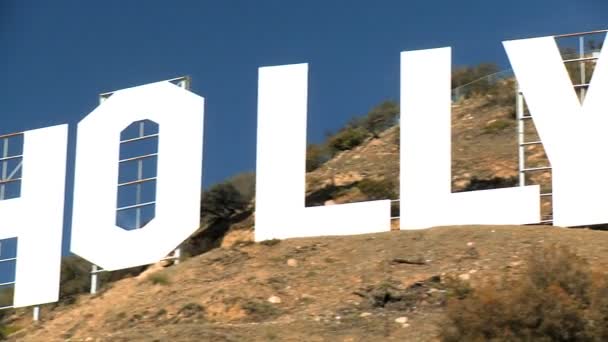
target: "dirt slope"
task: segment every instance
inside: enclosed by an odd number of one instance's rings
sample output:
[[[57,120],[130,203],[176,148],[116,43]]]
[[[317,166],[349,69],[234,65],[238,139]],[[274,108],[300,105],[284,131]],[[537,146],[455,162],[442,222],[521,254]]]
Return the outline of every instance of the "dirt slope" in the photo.
[[[19,311],[6,323],[29,328],[12,336],[13,340],[36,341],[131,341],[190,341],[305,340],[316,341],[435,340],[445,300],[444,280],[452,276],[470,278],[473,283],[490,279],[504,272],[516,273],[521,265],[520,259],[534,246],[555,241],[586,247],[581,253],[603,265],[607,251],[605,233],[544,227],[463,227],[451,229],[441,228],[415,232],[399,231],[383,234],[335,238],[287,240],[273,245],[251,244],[254,220],[251,215],[235,223],[223,239],[222,247],[162,271],[152,270],[137,278],[126,279],[104,287],[104,292],[95,296],[82,295],[76,304],[55,307],[43,306],[42,323],[31,328],[28,311]],[[497,177],[512,182],[517,173],[516,121],[512,118],[511,107],[492,106],[486,97],[477,97],[454,104],[452,108],[452,179],[454,192],[465,189],[473,179],[490,179]],[[344,203],[367,200],[355,185],[363,179],[391,180],[398,195],[399,163],[399,128],[394,127],[352,150],[343,152],[307,176],[307,196],[321,198],[317,204]],[[530,146],[529,166],[546,164],[541,146]],[[547,184],[548,173],[531,176],[534,181]],[[280,303],[269,303],[271,296],[280,297]],[[398,317],[407,317],[407,323],[395,323]],[[535,140],[532,129],[527,135],[527,140]]]
[[[10,338],[15,341],[334,341],[435,341],[443,314],[445,295],[442,284],[450,277],[468,278],[474,286],[506,273],[515,276],[521,271],[526,255],[534,248],[555,243],[566,244],[590,261],[597,269],[605,270],[608,263],[608,232],[545,227],[491,226],[447,227],[418,231],[396,231],[388,233],[341,237],[293,239],[261,244],[244,244],[231,248],[220,248],[160,271],[117,282],[100,295],[82,295],[76,304],[49,310],[43,307],[43,321],[37,325],[31,325]]]
[[[495,177],[508,178],[517,176],[518,154],[517,145],[516,122],[512,115],[513,106],[495,106],[485,97],[475,97],[452,104],[452,155],[453,191],[463,190],[472,178],[487,179]],[[353,150],[342,152],[318,169],[307,174],[308,194],[330,184],[344,186],[364,178],[382,178],[393,179],[398,183],[399,175],[399,131],[397,126],[386,131],[376,139],[371,139]],[[530,166],[545,162],[541,146],[530,146],[530,158],[529,162]],[[535,133],[533,126],[529,125],[527,141],[535,140]]]

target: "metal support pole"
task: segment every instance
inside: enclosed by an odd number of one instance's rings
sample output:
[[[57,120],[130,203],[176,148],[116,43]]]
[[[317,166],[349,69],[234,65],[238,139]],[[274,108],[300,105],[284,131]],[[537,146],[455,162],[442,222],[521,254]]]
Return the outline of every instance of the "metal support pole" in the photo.
[[[518,147],[518,164],[519,186],[525,186],[525,147],[524,143],[525,131],[525,123],[523,118],[524,114],[524,99],[521,90],[517,84],[516,89],[516,116],[518,123],[517,127]]]
[[[33,311],[33,320],[35,321],[39,321],[40,319],[40,307],[38,306],[34,306]]]
[[[8,168],[8,162],[7,160],[3,160],[2,165],[2,169],[1,180],[6,180],[7,176]],[[8,156],[8,151],[9,139],[4,137],[3,142],[4,142],[3,147],[2,158],[7,158]],[[6,184],[2,183],[4,184],[0,184],[0,200],[4,200],[5,198],[5,188]]]
[[[98,289],[98,275],[99,269],[97,265],[93,264],[91,270],[91,276],[90,293],[95,295]],[[99,104],[101,104],[111,95],[105,94],[101,94],[99,97]]]
[[[180,262],[181,254],[181,250],[179,247],[175,249],[174,254],[174,264],[179,264]]]
[[[178,83],[178,86],[186,90],[190,90],[191,84],[191,80],[189,76],[187,76],[183,78],[183,80]],[[174,250],[174,265],[176,265],[180,263],[181,255],[181,248],[179,247]]]
[[[91,283],[90,292],[91,294],[95,294],[97,292],[98,284],[98,266],[96,265],[92,265],[91,276]]]
[[[579,65],[580,71],[580,84],[586,84],[586,76],[585,61],[581,61]],[[585,52],[584,43],[585,41],[584,36],[580,36],[579,39],[579,58],[582,58],[581,59],[585,57]],[[582,104],[585,98],[586,92],[586,91],[585,87],[581,87],[580,90],[580,100]]]

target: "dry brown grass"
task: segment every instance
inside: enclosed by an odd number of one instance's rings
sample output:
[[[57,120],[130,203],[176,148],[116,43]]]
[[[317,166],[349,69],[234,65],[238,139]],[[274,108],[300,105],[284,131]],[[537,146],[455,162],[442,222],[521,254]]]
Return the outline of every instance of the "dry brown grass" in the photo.
[[[447,309],[447,320],[442,328],[441,335],[443,341],[606,341],[608,337],[607,283],[605,275],[593,275],[587,261],[563,246],[553,246],[537,249],[531,254],[524,274],[516,279],[504,279],[498,283],[492,282],[480,287],[465,297],[450,300]]]

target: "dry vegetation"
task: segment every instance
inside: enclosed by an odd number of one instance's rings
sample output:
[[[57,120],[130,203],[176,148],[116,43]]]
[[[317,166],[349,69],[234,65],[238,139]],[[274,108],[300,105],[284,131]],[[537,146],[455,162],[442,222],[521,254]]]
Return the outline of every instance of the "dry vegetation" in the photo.
[[[62,269],[61,303],[43,306],[41,324],[31,324],[29,311],[21,310],[5,313],[3,333],[18,341],[394,341],[601,341],[608,340],[608,283],[605,270],[608,263],[608,236],[605,232],[544,227],[455,227],[343,237],[272,240],[253,244],[254,174],[241,174],[203,193],[201,229],[182,245],[188,260],[175,266],[142,268],[102,275],[102,293],[87,295],[89,263],[76,258],[67,258]],[[364,118],[354,120],[323,142],[308,146],[306,205],[329,205],[375,199],[394,199],[399,197],[399,126],[394,124],[399,105],[387,100],[371,110]],[[512,186],[517,184],[517,145],[513,113],[512,80],[478,84],[452,106],[452,191],[465,191]],[[490,64],[479,68],[461,69],[455,73],[456,86],[494,69]],[[528,167],[548,164],[541,146],[528,146]],[[550,190],[550,172],[532,174],[526,181],[541,184],[543,190]],[[526,141],[538,140],[533,124],[526,130]],[[550,214],[550,203],[543,202],[543,213]]]
[[[422,231],[403,231],[347,237],[310,238],[237,245],[231,248],[218,248],[174,266],[112,283],[100,295],[79,294],[73,304],[54,307],[43,306],[41,324],[29,324],[29,315],[10,318],[7,323],[25,328],[10,337],[16,341],[299,341],[435,341],[443,337],[447,340],[487,340],[486,336],[495,336],[497,340],[526,340],[527,333],[535,341],[540,333],[571,334],[601,334],[593,330],[606,326],[601,320],[606,318],[605,287],[601,283],[608,265],[608,235],[601,231],[540,227],[473,226],[436,228]],[[518,324],[530,324],[528,331],[517,330]],[[168,279],[169,283],[156,283],[150,279]],[[513,326],[513,331],[502,329],[507,323]],[[563,244],[572,246],[571,250],[562,249]]]

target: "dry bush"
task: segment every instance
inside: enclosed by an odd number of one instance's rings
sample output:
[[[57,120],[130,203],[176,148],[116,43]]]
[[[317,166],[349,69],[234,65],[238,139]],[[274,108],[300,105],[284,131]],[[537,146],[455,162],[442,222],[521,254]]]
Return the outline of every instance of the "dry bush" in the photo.
[[[168,285],[170,284],[170,280],[167,274],[166,274],[162,272],[158,272],[150,275],[147,278],[148,281],[155,285]]]
[[[564,247],[552,246],[534,251],[528,261],[526,271],[521,278],[511,281],[505,279],[497,284],[488,284],[474,290],[464,298],[453,298],[448,301],[446,322],[441,326],[441,336],[444,341],[605,341],[608,337],[608,289],[605,275],[592,275],[588,263]]]
[[[503,119],[497,119],[484,127],[482,131],[483,134],[496,134],[505,131],[505,130],[510,128],[514,128],[516,124],[513,120]]]

